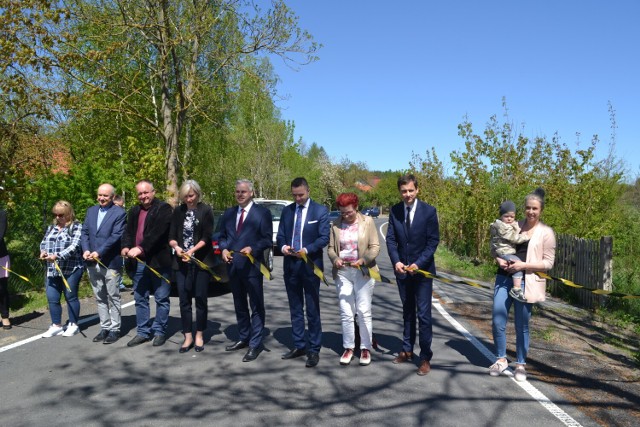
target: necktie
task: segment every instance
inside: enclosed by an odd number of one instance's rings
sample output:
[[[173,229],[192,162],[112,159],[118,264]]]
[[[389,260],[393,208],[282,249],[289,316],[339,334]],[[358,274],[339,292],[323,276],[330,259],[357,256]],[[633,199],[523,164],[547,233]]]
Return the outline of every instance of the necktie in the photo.
[[[236,229],[237,233],[240,233],[242,229],[244,217],[245,210],[243,209],[241,209],[241,214],[237,224],[237,228]]]
[[[294,227],[293,246],[293,251],[297,252],[301,250],[301,239],[302,217],[302,210],[304,206],[299,205],[297,209]]]
[[[411,230],[410,229],[411,223],[410,213],[411,211],[411,207],[407,207],[406,210],[406,215],[405,220],[407,231]]]

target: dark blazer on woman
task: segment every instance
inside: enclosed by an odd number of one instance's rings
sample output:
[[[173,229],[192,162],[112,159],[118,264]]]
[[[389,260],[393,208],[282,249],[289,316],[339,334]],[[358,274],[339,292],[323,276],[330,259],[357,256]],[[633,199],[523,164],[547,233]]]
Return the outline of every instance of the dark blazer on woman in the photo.
[[[204,241],[205,245],[195,252],[195,257],[209,266],[214,267],[214,259],[213,248],[211,242],[213,231],[213,224],[214,218],[212,208],[207,204],[199,202],[195,211],[194,246],[200,241]],[[184,239],[183,232],[184,222],[187,211],[187,204],[182,204],[176,208],[173,212],[169,234],[169,241],[174,240],[178,243],[178,246],[184,249]],[[174,256],[173,258],[172,267],[177,270],[181,262]]]

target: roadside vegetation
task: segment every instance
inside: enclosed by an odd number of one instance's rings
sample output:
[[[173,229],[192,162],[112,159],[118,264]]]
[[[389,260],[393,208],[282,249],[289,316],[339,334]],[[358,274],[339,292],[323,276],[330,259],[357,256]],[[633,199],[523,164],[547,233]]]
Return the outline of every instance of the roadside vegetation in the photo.
[[[412,171],[420,178],[421,198],[438,207],[442,242],[437,259],[442,269],[465,277],[490,281],[496,268],[488,256],[488,229],[503,199],[513,199],[521,210],[524,196],[539,185],[548,193],[543,220],[557,232],[592,239],[614,236],[614,291],[640,295],[640,182],[615,155],[616,129],[614,106],[609,105],[611,127],[604,143],[599,135],[566,143],[559,135],[528,137],[523,123],[517,126],[509,119],[505,100],[502,117],[491,116],[481,131],[467,120],[462,120],[457,133],[465,147],[442,160],[430,140],[408,160],[404,171],[369,171],[365,163],[330,158],[321,146],[295,137],[295,123],[280,119],[276,76],[270,62],[281,59],[304,72],[304,65],[320,60],[321,46],[303,27],[284,1],[276,0],[267,11],[253,5],[260,2],[203,1],[145,2],[115,0],[108,4],[87,0],[60,3],[36,0],[9,3],[0,15],[3,40],[0,44],[0,187],[0,205],[8,211],[9,225],[7,240],[14,270],[30,278],[28,283],[12,275],[10,282],[14,311],[44,305],[42,264],[35,259],[43,232],[51,217],[51,207],[59,198],[71,201],[80,220],[88,207],[95,203],[95,190],[101,182],[112,182],[129,206],[135,203],[134,183],[143,178],[156,182],[159,197],[175,202],[177,186],[186,178],[196,179],[202,186],[206,201],[219,210],[233,204],[234,179],[248,177],[255,182],[257,197],[288,199],[291,178],[305,175],[312,187],[312,198],[332,208],[340,191],[355,191],[361,198],[361,207],[379,206],[384,214],[398,199],[396,181],[399,174]],[[640,300],[612,298],[598,312],[611,321],[640,324]],[[596,158],[596,147],[607,146],[610,154],[603,159]],[[363,188],[375,182],[369,192]]]

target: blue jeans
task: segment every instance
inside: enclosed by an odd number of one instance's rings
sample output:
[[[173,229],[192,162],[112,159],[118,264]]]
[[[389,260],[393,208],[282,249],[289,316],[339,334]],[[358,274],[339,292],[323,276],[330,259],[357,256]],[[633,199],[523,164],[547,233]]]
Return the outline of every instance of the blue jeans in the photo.
[[[522,303],[511,298],[508,293],[513,285],[512,277],[504,275],[497,275],[494,290],[492,321],[493,338],[496,351],[497,358],[506,358],[506,327],[511,307],[513,304],[515,319],[516,343],[517,364],[526,364],[526,359],[529,347],[529,321],[531,316],[532,304],[526,303]],[[522,283],[524,289],[526,283]]]
[[[141,263],[137,263],[137,267],[133,279],[133,287],[136,311],[137,335],[147,338],[151,336],[153,331],[155,335],[165,335],[169,316],[170,306],[170,284],[166,281],[158,277],[145,266]],[[154,294],[154,298],[156,302],[156,315],[153,324],[151,321],[149,300],[150,292],[153,288]],[[170,268],[156,269],[164,277],[169,278]]]
[[[78,299],[78,293],[79,283],[83,273],[83,268],[76,268],[73,272],[65,277],[70,289],[65,286],[61,276],[47,277],[46,295],[47,297],[52,323],[60,325],[62,314],[61,297],[63,293],[67,303],[69,322],[77,324],[80,312],[80,303]]]

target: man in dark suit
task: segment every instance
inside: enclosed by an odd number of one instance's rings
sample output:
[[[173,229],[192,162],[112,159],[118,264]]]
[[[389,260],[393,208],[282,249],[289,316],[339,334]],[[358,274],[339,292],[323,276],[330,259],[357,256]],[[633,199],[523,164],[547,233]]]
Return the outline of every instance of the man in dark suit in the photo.
[[[439,226],[436,208],[417,199],[418,191],[418,182],[414,175],[409,174],[399,178],[397,185],[403,201],[393,206],[390,212],[386,241],[388,252],[397,280],[398,288],[403,307],[403,317],[404,325],[402,350],[392,363],[402,363],[412,360],[416,334],[416,312],[419,326],[420,361],[417,375],[426,375],[431,369],[430,361],[433,355],[431,348],[432,338],[432,318],[431,314],[432,280],[412,271],[418,269],[436,274],[435,268],[434,255],[439,243]]]
[[[98,187],[97,197],[98,205],[91,206],[87,211],[81,234],[81,245],[90,280],[96,299],[101,328],[100,332],[92,341],[107,344],[115,343],[120,338],[121,313],[121,302],[119,286],[122,267],[122,259],[120,255],[121,239],[124,231],[126,215],[124,209],[113,204],[115,189],[111,184],[105,183]]]
[[[170,285],[168,281],[171,268],[171,254],[169,244],[169,232],[172,213],[172,209],[170,205],[155,198],[155,190],[152,183],[146,180],[142,180],[137,183],[136,187],[139,204],[133,207],[129,212],[123,238],[121,255],[127,258],[127,269],[132,276],[136,311],[137,335],[126,344],[130,347],[137,346],[151,339],[152,331],[155,336],[152,346],[162,346],[166,341],[166,330],[170,308]],[[153,288],[156,305],[156,315],[152,324],[150,317],[149,296]],[[163,278],[157,276],[151,269],[160,274]]]
[[[322,333],[319,302],[320,279],[314,274],[313,270],[301,257],[302,252],[322,270],[323,266],[323,249],[329,242],[330,225],[327,208],[309,199],[309,186],[305,178],[295,178],[291,184],[292,196],[296,202],[283,209],[277,235],[277,243],[284,256],[284,279],[288,297],[291,319],[294,348],[282,355],[282,359],[291,359],[307,354],[306,367],[315,367],[319,361],[319,353],[322,341]],[[308,353],[305,333],[304,307],[305,302],[309,336],[309,348]]]
[[[263,287],[263,276],[258,266],[253,264],[246,255],[251,255],[260,263],[264,262],[263,255],[265,250],[272,245],[272,219],[270,211],[265,207],[253,202],[253,182],[242,179],[236,182],[235,195],[238,206],[227,209],[223,215],[219,242],[223,260],[228,263],[228,275],[230,280],[239,332],[239,340],[226,347],[226,351],[235,351],[248,347],[242,362],[249,362],[255,360],[263,349],[263,336],[265,321],[265,313]]]

